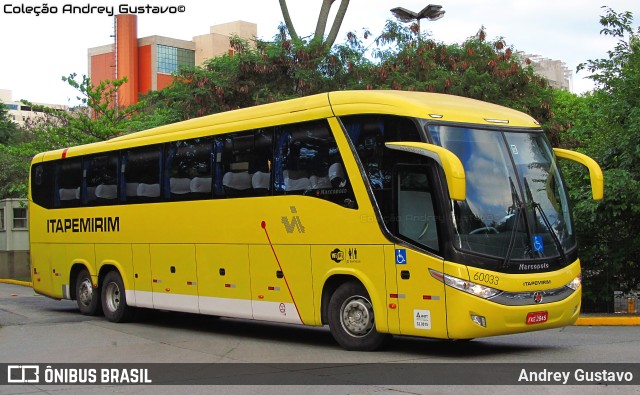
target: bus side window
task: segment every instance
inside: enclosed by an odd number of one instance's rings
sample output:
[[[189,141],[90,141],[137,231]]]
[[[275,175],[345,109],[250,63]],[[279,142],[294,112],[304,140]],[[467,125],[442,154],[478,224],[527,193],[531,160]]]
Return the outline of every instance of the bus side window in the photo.
[[[166,158],[165,195],[172,200],[205,199],[211,197],[212,185],[212,175],[213,141],[211,138],[198,138],[194,139],[174,142],[168,144]]]
[[[229,134],[216,140],[216,160],[215,169],[216,181],[215,194],[220,197],[242,197],[265,196],[271,194],[271,166],[273,162],[273,131],[269,129],[254,130]]]
[[[358,208],[347,176],[341,156],[334,138],[325,120],[298,124],[286,127],[278,133],[276,148],[276,157],[275,180],[276,191],[281,194],[301,194],[315,197],[330,201],[348,208]]]
[[[397,228],[393,230],[403,239],[424,246],[433,251],[437,252],[439,247],[436,216],[434,209],[434,203],[428,165],[398,165],[394,170],[394,191],[396,208]]]
[[[62,207],[77,207],[81,205],[81,191],[83,175],[82,162],[82,158],[72,158],[70,159],[65,159],[58,162],[56,182],[57,198],[57,206]]]
[[[124,181],[125,199],[127,203],[148,202],[152,202],[159,201],[161,197],[160,174],[162,156],[160,146],[152,146],[150,147],[135,148],[127,150],[124,158],[125,164]]]
[[[118,152],[111,152],[106,155],[91,157],[85,159],[85,167],[86,175],[85,179],[86,185],[83,189],[86,203],[90,205],[103,205],[114,204],[118,202]]]
[[[34,202],[39,205],[46,208],[51,208],[55,207],[54,202],[60,200],[54,198],[55,162],[45,162],[34,165],[31,170],[31,179],[32,197]]]

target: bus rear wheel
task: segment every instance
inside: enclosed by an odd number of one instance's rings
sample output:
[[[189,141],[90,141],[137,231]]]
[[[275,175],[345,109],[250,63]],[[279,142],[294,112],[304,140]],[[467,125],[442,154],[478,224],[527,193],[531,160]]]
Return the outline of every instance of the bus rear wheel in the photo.
[[[84,268],[80,270],[76,279],[75,289],[76,293],[75,293],[77,305],[80,311],[84,315],[99,315],[101,311],[100,293],[98,289],[94,288],[90,274],[87,269]]]
[[[356,351],[372,351],[380,347],[390,336],[376,331],[374,311],[368,294],[364,286],[358,282],[352,281],[340,285],[330,298],[328,319],[331,332],[336,341],[345,349]]]
[[[130,321],[132,319],[134,312],[134,308],[127,305],[124,285],[120,274],[116,271],[109,271],[102,282],[102,292],[101,297],[102,303],[102,307],[105,317],[111,322],[115,322],[117,323]]]

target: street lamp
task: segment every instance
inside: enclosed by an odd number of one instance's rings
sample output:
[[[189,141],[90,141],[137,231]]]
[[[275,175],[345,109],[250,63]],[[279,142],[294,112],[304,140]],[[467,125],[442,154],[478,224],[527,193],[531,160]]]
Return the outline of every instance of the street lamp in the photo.
[[[396,18],[403,22],[410,22],[414,20],[417,22],[418,28],[418,32],[420,32],[420,19],[426,19],[432,21],[438,20],[444,16],[445,12],[440,5],[429,4],[418,13],[408,10],[402,7],[394,8],[390,10]]]

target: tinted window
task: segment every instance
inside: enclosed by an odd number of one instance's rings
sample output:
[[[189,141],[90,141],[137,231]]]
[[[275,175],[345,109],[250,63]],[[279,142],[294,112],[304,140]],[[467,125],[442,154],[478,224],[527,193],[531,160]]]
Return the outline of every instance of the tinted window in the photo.
[[[184,140],[167,144],[166,162],[165,195],[174,200],[205,198],[211,197],[212,185],[212,175],[213,141],[211,138],[197,138],[199,139]]]
[[[86,202],[91,205],[100,205],[117,203],[118,199],[118,157],[116,152],[105,155],[96,156],[85,159],[86,177]]]
[[[161,200],[160,167],[161,169],[161,150],[159,146],[153,146],[151,147],[137,148],[126,151],[124,160],[126,161],[124,178],[125,198],[127,202],[149,202]]]
[[[358,115],[354,116],[342,117],[341,119],[356,151],[364,171],[373,190],[377,205],[388,228],[393,229],[392,224],[388,222],[393,219],[392,192],[392,170],[398,164],[409,164],[426,163],[426,158],[418,155],[408,155],[400,151],[385,148],[385,142],[417,142],[421,141],[419,132],[414,122],[408,118],[393,116],[369,115]]]
[[[325,199],[349,208],[356,208],[357,206],[338,147],[326,121],[317,121],[293,125],[283,128],[277,135],[275,183],[276,190],[283,194],[301,194]]]
[[[51,162],[45,162],[33,166],[31,170],[31,188],[32,198],[35,203],[43,207],[48,208],[54,207],[54,195],[55,171],[55,163]]]
[[[75,207],[80,205],[81,201],[82,178],[83,178],[82,162],[80,158],[73,158],[71,159],[65,159],[58,162],[57,181],[56,185],[57,193],[57,206],[64,207]]]
[[[258,130],[236,133],[218,137],[216,141],[215,195],[219,197],[233,197],[262,196],[271,194],[273,151],[273,133],[271,129],[260,129]]]

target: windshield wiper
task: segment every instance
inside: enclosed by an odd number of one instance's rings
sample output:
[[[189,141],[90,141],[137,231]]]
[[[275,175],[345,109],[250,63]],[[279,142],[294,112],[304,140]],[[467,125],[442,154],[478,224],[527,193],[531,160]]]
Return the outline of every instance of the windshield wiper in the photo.
[[[515,186],[511,177],[509,177],[510,186],[511,188],[512,200],[514,207],[514,213],[513,217],[515,222],[512,229],[508,246],[507,252],[504,259],[503,264],[503,268],[507,268],[510,262],[513,251],[515,244],[515,240],[519,225],[521,215],[525,212],[525,206],[519,197]]]
[[[546,214],[539,203],[534,200],[526,177],[524,177],[525,188],[526,190],[527,196],[533,208],[535,215],[535,210],[537,209],[542,219],[544,224],[548,230],[551,235],[555,245],[562,259],[565,263],[565,265],[569,265],[561,243],[548,218]]]

